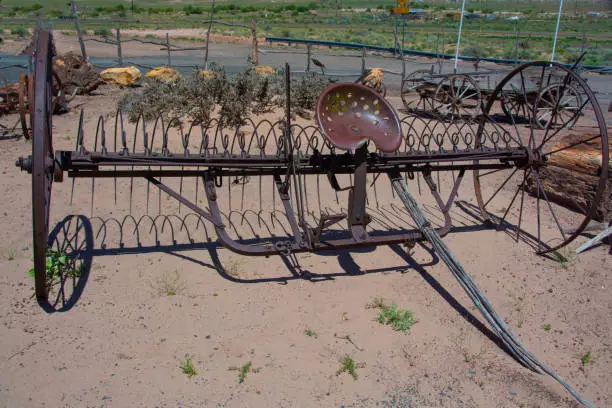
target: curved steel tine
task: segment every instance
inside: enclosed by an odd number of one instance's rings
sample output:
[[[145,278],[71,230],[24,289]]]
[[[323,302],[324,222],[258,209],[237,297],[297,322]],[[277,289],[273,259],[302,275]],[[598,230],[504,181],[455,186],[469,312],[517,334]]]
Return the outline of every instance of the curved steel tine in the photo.
[[[154,229],[155,231],[155,242],[157,246],[159,245],[158,236],[158,231],[153,218],[147,214],[143,214],[139,219],[137,223],[136,227],[140,232],[140,224],[146,219],[150,220],[151,224],[151,226],[148,232],[149,236]],[[138,235],[138,247],[142,246],[139,236],[141,235]]]
[[[155,217],[155,223],[160,218],[163,220],[161,228],[161,229],[162,234],[164,232],[166,223],[168,223],[171,231],[171,240],[174,245],[176,245],[175,233],[174,232],[174,227],[168,216],[161,214]]]
[[[121,227],[122,235],[121,233],[122,238],[121,239],[123,240],[123,233],[126,223],[130,218],[134,224],[135,229],[137,232],[137,223],[135,218],[130,214],[129,214],[124,217],[122,222],[121,223]],[[140,240],[139,239],[139,235],[137,233],[137,244]],[[124,243],[123,242],[119,244],[122,248],[124,245]]]
[[[85,110],[81,109],[79,117],[77,132],[75,151],[80,151],[78,152],[84,153],[83,141],[84,137],[83,120],[84,115],[84,111]],[[70,205],[74,204],[73,203],[73,199],[75,186],[75,178],[72,178],[71,189],[70,201]]]
[[[99,243],[100,247],[100,248],[104,249],[106,244],[105,243],[107,231],[106,233],[106,221],[100,217],[91,217],[89,220],[92,225],[94,224],[94,220],[100,220],[101,224],[100,227],[95,235],[95,242]],[[104,230],[104,234],[100,240],[100,233]]]
[[[156,118],[151,136],[150,150],[154,155],[154,148],[153,148],[155,140],[155,136],[159,125],[162,132],[164,131],[165,127],[164,119],[162,115],[158,115]],[[158,214],[161,214],[161,191],[162,190],[158,189]],[[147,204],[149,201],[150,183],[146,183]],[[148,205],[147,207],[147,214],[148,212]],[[160,165],[160,170],[162,168]],[[160,180],[161,182],[161,177]]]
[[[136,124],[133,135],[132,155],[136,153],[136,148],[138,131],[140,122],[139,118],[143,115],[139,115],[139,117],[137,121],[136,120]],[[130,187],[129,208],[129,212],[132,213],[133,190],[133,185],[134,179],[132,175],[130,178]],[[134,164],[131,167],[132,173],[134,169]],[[143,132],[144,130],[144,122],[143,123]],[[145,145],[146,147],[146,143],[145,141]],[[143,120],[144,121],[144,117]]]
[[[103,124],[104,124],[103,118],[104,117],[100,116],[97,125],[96,134],[94,140],[93,151],[97,153],[98,141],[98,137],[100,129],[100,125],[102,125],[102,138],[104,138],[104,128]],[[90,213],[90,217],[93,217],[94,212],[95,190],[95,177],[92,176],[91,179],[92,183],[91,188],[91,194]]]

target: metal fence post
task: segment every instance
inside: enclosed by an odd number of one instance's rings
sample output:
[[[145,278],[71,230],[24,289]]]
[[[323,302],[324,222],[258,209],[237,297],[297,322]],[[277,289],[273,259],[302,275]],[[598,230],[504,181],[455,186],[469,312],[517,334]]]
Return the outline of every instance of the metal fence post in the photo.
[[[310,71],[311,57],[311,44],[307,44],[307,58],[306,71],[308,72]]]
[[[81,31],[78,17],[78,13],[75,2],[73,1],[69,1],[69,4],[71,8],[72,13],[79,42],[83,59],[87,61],[87,56],[84,42]]]
[[[252,23],[252,41],[253,43],[252,48],[253,46],[252,53],[252,61],[255,66],[259,65],[258,44],[256,20],[257,19],[253,18]]]
[[[167,51],[167,53],[168,67],[171,67],[171,55],[169,38],[169,34],[167,32],[165,35]]]
[[[118,26],[116,29],[116,40],[117,48],[118,62],[119,66],[123,66],[123,61],[121,45],[120,29]]]
[[[209,16],[209,20],[208,29],[206,35],[206,42],[204,58],[203,64],[204,66],[204,70],[208,70],[208,64],[209,44],[209,40],[213,22],[214,8],[215,4],[215,0],[213,0],[212,3],[210,12]]]
[[[362,75],[365,73],[366,69],[366,48],[364,47],[362,47],[361,67],[361,71]]]

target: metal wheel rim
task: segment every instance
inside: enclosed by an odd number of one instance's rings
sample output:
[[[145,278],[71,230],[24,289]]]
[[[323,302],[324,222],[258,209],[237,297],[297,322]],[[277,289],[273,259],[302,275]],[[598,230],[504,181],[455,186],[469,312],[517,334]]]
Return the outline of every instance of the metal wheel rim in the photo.
[[[50,50],[51,40],[50,33],[44,30],[38,30],[37,51],[35,66],[34,83],[33,104],[31,111],[32,131],[32,199],[33,221],[33,239],[36,298],[47,300],[48,296],[46,265],[46,258],[48,246],[49,216],[52,183],[53,179],[53,151],[51,139],[51,98],[52,94],[51,85],[51,55]]]
[[[413,102],[408,100],[407,96],[413,93],[420,85],[411,85],[409,84],[422,83],[423,76],[431,74],[429,70],[418,70],[411,73],[402,81],[401,98],[405,108],[411,111]],[[416,104],[418,106],[420,101],[417,101]]]
[[[538,61],[520,65],[503,79],[494,90],[485,107],[476,137],[476,147],[481,146],[484,127],[487,122],[491,120],[490,113],[495,101],[497,100],[505,85],[515,76],[529,67],[542,67],[543,72],[546,67],[561,69],[570,80],[574,86],[584,90],[586,99],[590,102],[594,112],[594,118],[599,126],[601,142],[601,157],[602,163],[608,163],[609,157],[609,144],[606,123],[599,105],[594,94],[583,79],[568,68],[560,64],[543,61]],[[587,209],[582,221],[574,231],[559,244],[546,248],[546,242],[544,249],[540,249],[539,241],[537,254],[542,255],[555,251],[567,245],[577,238],[596,214],[597,208],[604,195],[608,174],[608,166],[602,164],[599,180],[594,198]],[[499,226],[490,216],[483,199],[478,169],[473,171],[476,198],[482,215],[486,221]],[[541,146],[546,143],[546,137]],[[528,115],[531,110],[527,109]]]

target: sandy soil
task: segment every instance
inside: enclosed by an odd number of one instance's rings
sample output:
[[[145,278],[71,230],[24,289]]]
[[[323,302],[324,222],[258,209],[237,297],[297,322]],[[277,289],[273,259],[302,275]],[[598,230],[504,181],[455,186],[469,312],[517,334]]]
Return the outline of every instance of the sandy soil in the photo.
[[[65,216],[83,214],[92,225],[92,259],[82,294],[68,311],[47,314],[33,300],[33,280],[26,274],[32,263],[30,179],[13,165],[16,157],[30,153],[31,144],[21,139],[0,140],[1,191],[0,266],[0,352],[0,406],[5,407],[340,407],[573,407],[578,406],[561,386],[520,366],[483,333],[477,311],[440,260],[418,244],[411,255],[398,248],[380,247],[374,250],[297,256],[305,273],[301,275],[287,266],[280,257],[248,258],[218,247],[210,227],[211,243],[194,220],[185,222],[190,236],[174,221],[174,232],[167,225],[155,235],[147,225],[138,240],[127,223],[122,238],[113,222],[102,234],[98,217],[123,219],[131,205],[135,217],[145,213],[146,184],[134,180],[134,203],[129,203],[130,179],[118,182],[118,198],[115,205],[113,180],[96,180],[93,211],[91,218],[91,180],[78,180],[72,205],[70,180],[54,184],[50,227],[61,226]],[[450,234],[444,239],[524,344],[598,407],[612,406],[612,377],[610,269],[612,264],[604,246],[574,257],[565,265],[535,255],[528,245],[516,242],[507,234],[486,228],[474,217],[456,206],[452,211],[453,221],[460,231]],[[54,148],[74,150],[79,106],[85,107],[86,138],[92,144],[99,114],[106,118],[107,137],[111,139],[117,88],[103,87],[96,96],[78,97],[70,113],[53,118]],[[418,322],[404,335],[376,322],[376,310],[365,307],[377,296],[414,312]],[[220,191],[226,201],[230,191],[236,208],[243,195],[246,208],[257,208],[257,183],[249,182],[246,192],[228,182]],[[178,214],[174,202],[151,191],[151,213]],[[338,374],[341,359],[349,355],[359,364],[357,380],[345,373]],[[471,177],[463,184],[459,199],[475,206]],[[178,367],[187,354],[199,374],[189,378]],[[253,369],[240,385],[238,368],[250,361]],[[379,180],[380,196],[393,201],[385,180]],[[69,233],[76,223],[64,230],[68,240],[83,242]],[[592,360],[584,366],[580,358],[590,351]],[[535,223],[535,213],[529,212],[525,223]],[[334,200],[327,188],[324,199]],[[2,124],[16,119],[7,115]],[[346,208],[345,195],[338,204]],[[448,178],[442,180],[448,193]]]

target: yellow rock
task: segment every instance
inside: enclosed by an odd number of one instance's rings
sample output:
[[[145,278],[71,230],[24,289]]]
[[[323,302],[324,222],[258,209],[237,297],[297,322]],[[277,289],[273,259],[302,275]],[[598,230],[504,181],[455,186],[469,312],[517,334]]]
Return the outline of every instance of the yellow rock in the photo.
[[[260,75],[264,76],[273,74],[275,71],[272,67],[265,65],[259,65],[255,67],[255,70],[258,75]]]
[[[153,79],[168,83],[173,82],[180,76],[179,72],[174,69],[167,67],[158,67],[154,68],[145,74],[145,78]]]
[[[382,87],[383,79],[383,73],[382,69],[377,68],[373,68],[363,80],[363,84],[371,88],[375,89],[379,89]]]
[[[201,70],[200,72],[200,76],[205,79],[210,79],[214,77],[215,73],[213,70]]]
[[[136,84],[141,78],[141,74],[139,70],[133,66],[128,67],[120,68],[110,68],[105,70],[100,73],[100,76],[104,82],[123,86],[132,86]]]

